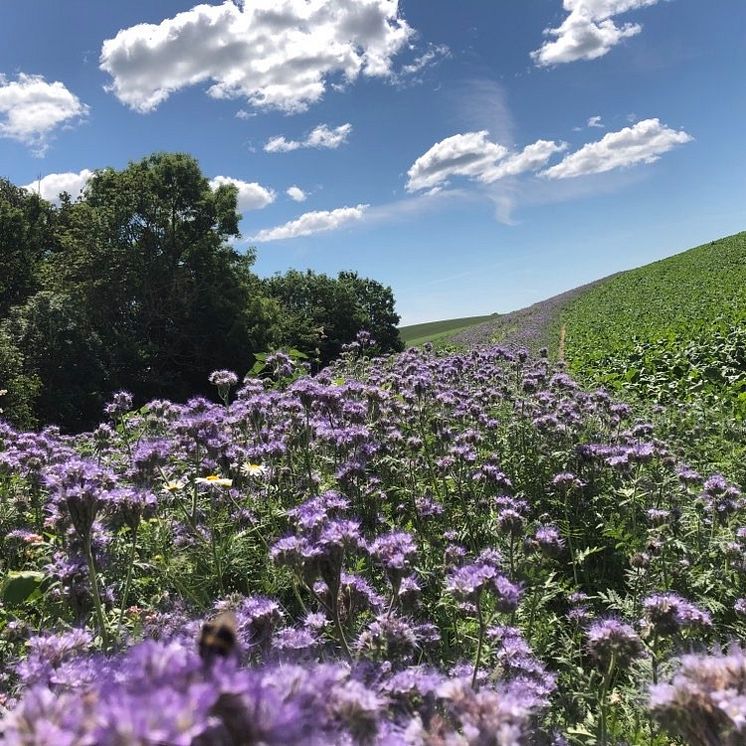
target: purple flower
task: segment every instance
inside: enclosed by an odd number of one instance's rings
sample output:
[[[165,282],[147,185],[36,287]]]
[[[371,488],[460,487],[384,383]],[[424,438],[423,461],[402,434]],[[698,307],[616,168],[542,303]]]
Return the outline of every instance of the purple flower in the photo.
[[[687,743],[717,746],[738,746],[743,743],[746,736],[746,697],[743,693],[746,682],[746,656],[742,648],[734,647],[726,653],[715,653],[711,655],[687,655],[682,658],[680,668],[669,683],[661,683],[651,687],[648,707],[656,719],[672,734],[684,739]]]
[[[607,670],[613,661],[615,665],[621,668],[627,668],[633,660],[644,656],[643,644],[635,631],[630,625],[613,618],[607,618],[592,623],[586,631],[586,646],[589,653],[597,662],[603,670]]]
[[[690,628],[703,628],[712,626],[712,620],[710,614],[692,603],[672,592],[652,594],[643,600],[643,608],[645,621],[654,629],[657,634],[668,635]]]
[[[128,412],[132,409],[133,401],[132,395],[126,391],[120,391],[113,394],[111,402],[106,405],[104,409],[105,413],[113,419],[120,417]]]
[[[222,369],[211,372],[208,381],[220,389],[228,389],[234,386],[238,383],[238,376],[233,371]]]
[[[116,484],[114,475],[94,462],[74,457],[62,463],[54,466],[46,472],[45,481],[50,493],[52,505],[60,519],[66,515],[81,538],[87,538],[99,511],[112,502],[111,490]]]
[[[550,557],[554,557],[561,553],[565,543],[558,528],[552,525],[543,525],[538,527],[534,535],[533,539],[544,554]]]
[[[377,537],[369,547],[369,552],[383,567],[396,593],[403,577],[410,569],[411,561],[415,554],[417,549],[414,539],[408,532],[393,531]]]

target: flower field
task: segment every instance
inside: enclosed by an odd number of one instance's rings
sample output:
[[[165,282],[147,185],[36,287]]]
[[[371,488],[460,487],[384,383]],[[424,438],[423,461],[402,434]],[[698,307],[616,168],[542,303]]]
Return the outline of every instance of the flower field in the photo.
[[[432,746],[534,744],[743,744],[746,740],[746,652],[737,645],[746,633],[746,505],[738,487],[718,473],[697,473],[653,427],[602,390],[585,390],[548,358],[486,345],[455,355],[414,348],[393,357],[368,359],[365,334],[335,364],[310,378],[282,353],[267,358],[263,375],[240,382],[227,370],[211,376],[222,404],[196,398],[181,404],[159,400],[135,411],[127,393],[116,394],[95,431],[72,438],[50,428],[31,434],[0,425],[0,660],[0,735],[6,744],[426,744]]]

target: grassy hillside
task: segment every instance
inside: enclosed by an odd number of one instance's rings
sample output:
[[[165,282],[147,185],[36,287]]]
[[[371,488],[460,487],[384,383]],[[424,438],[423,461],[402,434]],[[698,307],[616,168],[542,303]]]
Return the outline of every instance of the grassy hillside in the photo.
[[[451,335],[494,318],[497,314],[481,316],[468,317],[424,323],[400,327],[401,338],[407,346],[415,346],[429,341],[434,342],[439,341]]]
[[[590,289],[567,305],[560,317],[565,329],[565,356],[574,372],[596,379],[617,390],[625,390],[660,401],[704,398],[711,402],[724,397],[737,407],[746,403],[746,233],[740,233],[619,275]]]
[[[680,444],[680,453],[702,466],[722,470],[746,486],[746,233],[740,233],[619,275],[581,294],[564,308],[556,325],[557,336],[564,328],[564,354],[571,371],[588,385],[600,384],[635,405],[638,412],[647,412],[660,434]]]

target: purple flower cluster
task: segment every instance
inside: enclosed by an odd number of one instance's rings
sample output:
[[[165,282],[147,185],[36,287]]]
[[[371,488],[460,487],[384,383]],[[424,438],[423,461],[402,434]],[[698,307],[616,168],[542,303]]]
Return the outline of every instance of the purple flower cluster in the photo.
[[[710,614],[675,593],[669,592],[652,594],[643,600],[644,623],[650,626],[657,635],[669,635],[690,629],[708,628],[712,626],[712,619]]]
[[[547,704],[546,696],[520,678],[475,692],[465,681],[446,678],[414,666],[392,675],[336,664],[299,665],[286,662],[245,669],[230,659],[205,667],[192,646],[179,642],[145,642],[106,660],[86,655],[79,641],[60,637],[48,652],[58,660],[67,655],[69,668],[63,680],[37,675],[12,710],[0,724],[3,743],[13,746],[25,744],[110,743],[165,743],[181,746],[208,744],[258,744],[275,745],[348,743],[397,744],[451,742],[460,731],[499,744],[515,744],[533,733],[535,717]],[[296,647],[285,634],[278,647],[287,650]],[[50,645],[47,641],[35,645],[34,655]],[[434,707],[444,714],[434,719]]]
[[[709,746],[737,746],[746,742],[746,654],[742,648],[734,647],[727,652],[717,652],[710,655],[686,655],[682,659],[678,670],[670,682],[651,686],[649,708],[656,719],[674,735],[681,737],[688,743]]]
[[[718,474],[705,479],[677,462],[650,422],[631,420],[632,410],[603,391],[585,391],[559,366],[515,348],[489,347],[441,356],[414,348],[390,359],[374,359],[374,342],[363,335],[342,361],[310,378],[284,352],[265,358],[267,378],[238,380],[229,370],[213,373],[223,404],[196,397],[183,404],[155,400],[133,414],[127,393],[118,393],[106,410],[110,420],[92,433],[69,438],[50,428],[34,435],[0,424],[0,565],[7,622],[0,632],[0,656],[13,663],[0,680],[4,735],[8,743],[242,743],[543,743],[533,728],[557,681],[589,683],[616,676],[645,654],[641,637],[655,651],[654,665],[634,667],[635,680],[655,667],[666,672],[665,652],[719,636],[744,633],[745,600],[738,584],[746,571],[744,504],[736,485]],[[237,655],[205,665],[195,653],[202,618],[227,611],[235,615]],[[599,721],[593,698],[562,692],[550,722]],[[603,616],[621,608],[640,625]],[[565,704],[572,700],[588,704],[582,716]],[[739,701],[731,696],[725,709],[735,713]],[[52,637],[43,628],[66,630]]]
[[[645,656],[643,644],[639,636],[632,626],[614,618],[608,618],[595,621],[586,629],[586,647],[589,654],[604,671],[612,667],[627,668],[634,660]]]

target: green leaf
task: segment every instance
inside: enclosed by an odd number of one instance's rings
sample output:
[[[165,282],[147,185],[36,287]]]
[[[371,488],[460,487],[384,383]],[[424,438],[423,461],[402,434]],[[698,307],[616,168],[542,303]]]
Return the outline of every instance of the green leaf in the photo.
[[[5,604],[11,607],[19,606],[29,599],[34,592],[38,590],[45,579],[44,573],[36,571],[11,571],[6,576],[2,585],[2,592],[0,596]]]

